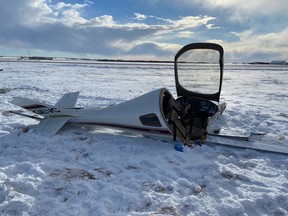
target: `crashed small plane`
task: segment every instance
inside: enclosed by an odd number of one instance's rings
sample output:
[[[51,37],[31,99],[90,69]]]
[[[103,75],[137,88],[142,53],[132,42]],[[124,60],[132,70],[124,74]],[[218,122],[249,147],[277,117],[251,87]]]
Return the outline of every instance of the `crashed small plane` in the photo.
[[[29,115],[15,111],[10,112],[28,117],[35,118],[41,122],[35,127],[35,131],[43,134],[52,135],[56,134],[63,126],[69,125],[74,126],[114,128],[126,131],[132,131],[146,135],[168,136],[174,140],[178,138],[187,145],[190,141],[200,140],[204,142],[212,124],[220,115],[226,107],[226,103],[219,103],[223,76],[223,49],[220,45],[212,43],[192,43],[181,48],[175,56],[174,64],[175,80],[177,95],[176,100],[166,88],[161,88],[147,93],[134,99],[127,101],[123,103],[101,109],[84,109],[75,107],[79,92],[66,93],[54,106],[37,101],[25,98],[15,97],[12,103],[34,113],[34,115]]]

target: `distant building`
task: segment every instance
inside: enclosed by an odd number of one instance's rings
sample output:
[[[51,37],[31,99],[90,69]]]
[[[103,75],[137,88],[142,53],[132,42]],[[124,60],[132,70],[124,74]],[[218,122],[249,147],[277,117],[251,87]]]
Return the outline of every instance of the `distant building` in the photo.
[[[286,61],[282,61],[274,60],[276,61],[271,61],[270,64],[284,65],[287,65],[287,62]]]

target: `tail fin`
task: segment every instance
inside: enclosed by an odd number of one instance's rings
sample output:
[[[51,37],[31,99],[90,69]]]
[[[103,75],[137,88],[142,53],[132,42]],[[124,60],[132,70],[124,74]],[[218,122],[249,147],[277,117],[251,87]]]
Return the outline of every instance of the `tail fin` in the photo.
[[[55,104],[56,107],[61,108],[74,108],[76,104],[79,94],[79,92],[70,92],[72,93],[67,93],[63,95],[61,99]]]

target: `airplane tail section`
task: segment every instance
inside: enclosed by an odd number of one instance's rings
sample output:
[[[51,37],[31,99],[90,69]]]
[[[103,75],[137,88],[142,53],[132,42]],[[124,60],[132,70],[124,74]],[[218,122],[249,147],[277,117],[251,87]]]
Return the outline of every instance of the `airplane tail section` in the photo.
[[[75,106],[80,92],[73,92],[64,94],[60,100],[53,106],[38,101],[20,97],[15,97],[11,103],[12,103],[34,113],[44,117],[43,119],[37,118],[40,122],[35,129],[36,132],[50,136],[56,134],[65,124],[68,121],[73,117],[73,109]],[[13,113],[29,117],[35,117],[16,112],[11,112]]]
[[[40,123],[36,126],[35,131],[37,133],[39,133],[48,136],[52,136],[56,134],[64,125],[70,118],[71,117],[59,117],[51,118],[53,117],[49,117],[41,120]]]
[[[73,93],[68,93],[64,94],[60,100],[55,104],[56,107],[61,108],[74,108],[76,104],[79,94],[79,92],[71,92]]]
[[[79,96],[79,92],[71,92],[73,93],[68,93],[64,94],[60,100],[53,106],[35,100],[27,99],[29,98],[15,97],[14,100],[10,103],[12,103],[21,107],[36,114],[40,115],[44,117],[48,117],[52,115],[65,115],[65,113],[64,109],[67,108],[74,108],[76,104],[78,96]]]
[[[48,116],[52,113],[50,112],[56,111],[56,108],[41,102],[34,100],[33,100],[26,98],[19,97],[15,97],[11,103],[12,103],[25,109],[34,113],[46,117],[44,116]]]

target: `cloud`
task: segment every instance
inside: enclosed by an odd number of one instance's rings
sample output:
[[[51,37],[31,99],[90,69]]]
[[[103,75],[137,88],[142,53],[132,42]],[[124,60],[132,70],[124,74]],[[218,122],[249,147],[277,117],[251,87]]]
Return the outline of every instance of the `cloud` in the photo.
[[[286,0],[279,0],[275,1],[267,0],[256,0],[252,1],[248,0],[236,0],[232,1],[226,0],[214,0],[212,5],[210,0],[204,0],[204,4],[205,2],[209,8],[210,6],[212,9],[217,8],[223,8],[232,9],[234,15],[231,14],[232,18],[237,19],[245,19],[245,15],[255,16],[255,15],[259,16],[259,15],[263,16],[278,15],[283,12],[287,11],[287,7],[284,7],[288,5]]]
[[[228,17],[229,21],[234,22],[242,22],[251,21],[260,17],[268,17],[272,18],[281,15],[284,17],[288,17],[287,12],[288,4],[288,0],[279,0],[275,1],[267,0],[232,0],[234,1],[228,0],[182,0],[181,3],[177,0],[173,0],[175,2],[175,6],[177,2],[178,7],[185,7],[192,8],[196,5],[201,6],[202,9],[212,11],[217,14],[217,10],[219,15]]]
[[[282,31],[276,33],[258,34],[252,31],[246,31],[238,33],[234,33],[240,38],[238,42],[231,43],[219,42],[224,45],[226,56],[230,61],[240,61],[238,60],[247,61],[271,61],[276,59],[279,60],[288,60],[288,46],[287,42],[288,34],[288,27]]]
[[[134,13],[136,21],[137,20],[144,20],[148,17],[146,15],[138,13]]]
[[[194,33],[190,31],[181,31],[177,33],[177,37],[180,38],[192,38],[192,37]]]
[[[0,19],[5,25],[0,26],[0,46],[5,47],[28,49],[38,49],[42,50],[102,55],[111,56],[109,55],[141,54],[140,49],[145,55],[145,52],[159,53],[164,54],[161,50],[167,50],[167,44],[154,41],[161,34],[163,38],[167,34],[176,31],[196,28],[200,26],[207,26],[214,17],[204,16],[186,16],[175,19],[167,19],[154,16],[135,13],[136,22],[120,23],[115,21],[112,15],[104,15],[88,19],[83,16],[83,9],[91,6],[91,2],[86,1],[82,4],[69,4],[62,2],[53,5],[47,1],[43,0],[30,0],[26,1],[18,0],[14,0],[12,8],[10,1],[6,1],[0,9]],[[162,22],[154,25],[136,21],[142,21],[149,18]],[[151,41],[147,42],[150,37]]]
[[[29,26],[34,24],[38,22],[44,16],[49,15],[52,11],[52,9],[42,0],[29,0],[25,1],[17,0],[12,1],[1,1],[0,14],[0,22],[1,28],[15,27],[19,25],[24,25]]]
[[[159,53],[167,55],[167,50],[169,50],[169,48],[170,44],[165,44],[167,45],[166,49],[162,43],[159,43],[147,41],[143,41],[143,42],[135,44],[135,45],[130,51],[129,49],[129,54],[136,55],[138,55],[144,53],[150,53],[152,55],[159,54]]]
[[[215,19],[215,17],[207,16],[185,16],[178,20],[171,21],[172,26],[176,29],[182,29],[193,28],[201,26],[207,26],[208,22]]]
[[[288,25],[288,15],[287,11],[288,5],[288,0],[279,0],[275,1],[267,0],[233,0],[182,0],[181,2],[176,0],[171,0],[169,3],[182,10],[192,10],[198,7],[198,10],[205,14],[213,14],[214,20],[211,19],[205,26],[214,33],[207,37],[198,31],[193,30],[195,38],[199,34],[203,39],[207,41],[219,43],[224,46],[226,55],[225,58],[228,61],[247,61],[258,60],[263,61],[272,59],[288,59],[287,31]],[[181,36],[185,36],[187,32],[185,29],[184,33],[177,33]],[[162,2],[162,0],[158,0],[157,3]]]
[[[258,1],[243,0],[244,4],[238,0],[234,1],[216,0],[189,0],[177,1],[177,5],[168,3],[174,7],[202,7],[204,14],[214,14],[212,15],[196,15],[163,17],[149,14],[137,13],[131,14],[131,18],[128,17],[129,22],[116,20],[112,15],[107,14],[96,16],[87,16],[86,12],[94,3],[90,1],[76,4],[60,2],[56,3],[46,0],[14,0],[12,1],[2,1],[0,9],[0,46],[2,50],[6,48],[25,49],[31,49],[55,52],[77,53],[75,55],[105,56],[110,58],[127,56],[136,58],[153,57],[171,59],[180,47],[179,42],[183,45],[192,41],[213,41],[222,44],[226,50],[227,55],[226,59],[238,60],[249,57],[254,58],[260,56],[267,58],[272,54],[279,59],[288,59],[287,52],[287,21],[282,21],[281,28],[286,23],[286,27],[272,30],[267,23],[250,24],[250,20],[261,19],[255,15],[271,17],[271,26],[278,12],[280,18],[287,17],[287,12],[283,13],[286,0],[278,0],[283,4],[281,8],[278,3],[274,5],[266,0]],[[163,0],[155,0],[147,2],[160,4]],[[234,25],[227,26],[226,17]],[[262,26],[267,27],[265,31],[259,32]],[[241,25],[235,24],[236,22],[245,24]],[[234,40],[229,42],[230,37]]]
[[[108,15],[102,15],[104,16],[96,17],[94,18],[89,21],[86,22],[86,24],[90,23],[91,25],[96,26],[104,26],[108,27],[110,26],[114,26],[117,24],[114,21],[112,16]]]

